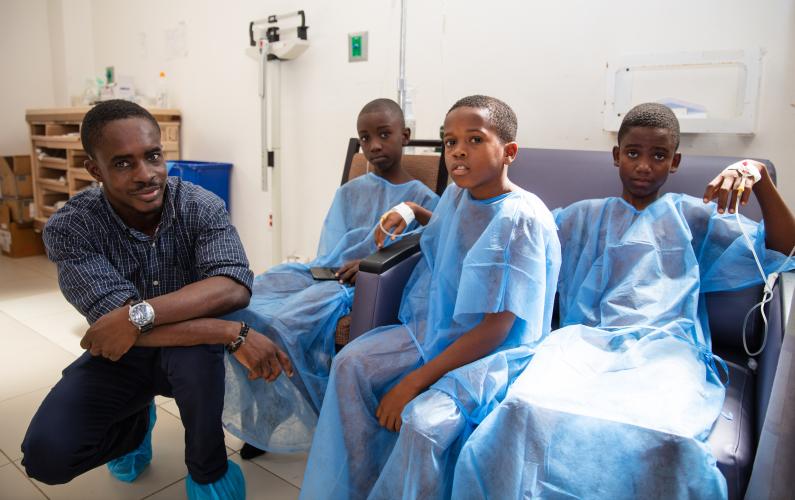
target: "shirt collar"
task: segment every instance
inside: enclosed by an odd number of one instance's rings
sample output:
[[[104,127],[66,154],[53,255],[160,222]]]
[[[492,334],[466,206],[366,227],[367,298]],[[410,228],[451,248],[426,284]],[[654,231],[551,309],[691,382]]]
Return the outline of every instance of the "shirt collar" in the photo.
[[[160,234],[171,226],[176,217],[175,201],[176,191],[176,180],[172,181],[173,177],[168,177],[165,186],[164,200],[162,209],[160,222],[155,235]],[[130,227],[124,222],[112,206],[105,195],[104,188],[101,188],[101,197],[105,206],[111,217],[120,229],[136,239],[146,241],[150,240],[154,237],[145,234],[138,230]]]

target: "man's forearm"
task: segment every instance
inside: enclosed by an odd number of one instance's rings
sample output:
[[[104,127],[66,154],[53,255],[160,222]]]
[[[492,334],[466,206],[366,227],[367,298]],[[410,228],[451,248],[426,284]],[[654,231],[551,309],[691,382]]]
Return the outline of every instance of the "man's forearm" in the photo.
[[[765,224],[765,239],[766,247],[788,255],[795,244],[795,218],[773,183],[766,169],[761,172],[763,178],[752,188],[760,206]]]
[[[148,301],[155,310],[155,326],[182,322],[193,319],[218,316],[245,307],[250,299],[250,293],[246,287],[228,277],[220,276],[215,276],[188,285],[174,292],[153,298]]]
[[[229,344],[236,339],[240,331],[240,322],[222,320],[211,318],[200,318],[156,327],[147,334],[140,335],[134,345],[144,347],[159,347],[192,346],[204,344]]]

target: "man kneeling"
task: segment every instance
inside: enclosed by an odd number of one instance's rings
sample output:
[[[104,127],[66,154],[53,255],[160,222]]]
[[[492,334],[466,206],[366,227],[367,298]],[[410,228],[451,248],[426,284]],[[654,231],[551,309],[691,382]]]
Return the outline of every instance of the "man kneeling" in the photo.
[[[236,230],[230,223],[222,200],[202,188],[166,175],[159,125],[145,109],[125,101],[102,102],[86,114],[80,136],[88,157],[84,166],[102,186],[73,196],[48,222],[43,235],[49,258],[58,265],[59,284],[64,295],[91,324],[80,344],[87,351],[64,370],[62,379],[53,387],[32,420],[22,445],[27,475],[49,484],[62,484],[106,462],[115,478],[132,482],[151,461],[151,433],[155,420],[154,395],[175,397],[185,429],[185,461],[190,474],[186,481],[188,498],[245,498],[245,484],[239,467],[227,459],[221,420],[224,396],[224,348],[230,351],[256,376],[273,380],[283,369],[292,371],[286,356],[263,335],[249,335],[247,325],[212,318],[248,305],[253,276]]]

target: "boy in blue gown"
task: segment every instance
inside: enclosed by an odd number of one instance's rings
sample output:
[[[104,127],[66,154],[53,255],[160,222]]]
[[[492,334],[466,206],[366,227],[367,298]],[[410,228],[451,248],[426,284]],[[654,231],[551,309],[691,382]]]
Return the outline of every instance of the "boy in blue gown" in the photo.
[[[495,380],[511,379],[529,355],[530,346],[548,332],[560,259],[560,250],[553,219],[541,200],[511,183],[506,173],[517,152],[515,113],[503,102],[486,96],[472,96],[459,100],[447,114],[444,125],[445,160],[454,183],[447,188],[433,214],[409,202],[410,211],[425,228],[420,240],[422,255],[405,288],[399,314],[400,324],[376,328],[347,345],[335,359],[302,486],[301,498],[430,497],[445,486],[436,474],[450,475],[452,470],[421,450],[414,454],[410,443],[414,435],[438,436],[450,442],[449,452],[443,452],[442,462],[452,465],[463,428],[446,423],[445,418],[466,419],[460,413],[475,415],[486,410],[480,403],[491,400]],[[410,219],[399,207],[384,216],[384,229],[401,231]],[[425,413],[425,409],[437,405],[444,411]],[[394,444],[408,434],[408,446]],[[386,235],[377,231],[379,244]]]
[[[348,182],[338,189],[325,220],[316,259],[308,264],[282,264],[255,278],[251,301],[248,307],[231,316],[244,321],[284,347],[297,374],[290,379],[273,376],[249,381],[249,370],[231,357],[227,357],[226,395],[224,413],[224,424],[228,431],[250,444],[244,448],[247,458],[259,454],[262,450],[288,452],[308,449],[322,400],[335,347],[335,332],[339,319],[350,313],[359,261],[377,250],[371,235],[380,214],[403,200],[411,200],[428,209],[434,209],[439,197],[420,182],[410,177],[401,166],[402,149],[409,139],[409,131],[405,126],[401,109],[395,102],[387,99],[378,99],[365,105],[358,116],[357,127],[362,150],[373,170]],[[310,267],[335,267],[339,280],[315,281],[310,273]]]
[[[739,186],[743,184],[742,203],[747,202],[752,188],[763,210],[763,224],[740,218],[766,273],[777,272],[795,243],[795,220],[776,190],[763,164],[746,160],[746,167],[758,170],[758,180],[727,168],[708,185],[703,201],[683,194],[657,195],[660,188],[679,163],[679,124],[670,109],[658,104],[643,104],[632,109],[624,118],[613,155],[624,189],[621,197],[581,201],[555,213],[563,251],[559,288],[561,327],[539,344],[532,360],[510,388],[505,399],[476,430],[463,448],[454,474],[454,498],[514,498],[530,496],[544,498],[721,498],[727,495],[726,484],[705,442],[722,408],[725,392],[713,359],[703,293],[738,289],[763,282],[734,214]]]

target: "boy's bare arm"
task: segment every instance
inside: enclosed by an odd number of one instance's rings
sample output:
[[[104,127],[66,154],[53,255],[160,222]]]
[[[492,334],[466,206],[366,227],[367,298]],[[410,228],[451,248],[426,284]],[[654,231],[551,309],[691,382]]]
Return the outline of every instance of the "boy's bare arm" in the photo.
[[[374,229],[374,238],[378,249],[382,248],[385,240],[388,235],[381,229],[391,232],[395,236],[390,236],[393,241],[397,235],[404,232],[407,227],[406,223],[402,216],[395,211],[391,210],[382,216],[379,226]],[[406,201],[405,205],[409,206],[414,214],[415,219],[419,224],[423,226],[427,225],[432,216],[432,212],[424,207],[414,202]]]
[[[753,191],[756,196],[761,208],[765,225],[765,242],[767,248],[786,254],[790,253],[795,245],[795,218],[773,183],[764,164],[759,164],[762,177],[753,187]]]
[[[776,188],[764,164],[751,160],[743,160],[756,166],[761,176],[760,180],[754,183],[752,178],[743,177],[735,171],[725,170],[709,183],[704,195],[705,202],[716,198],[719,213],[723,213],[728,207],[729,213],[734,213],[737,197],[741,196],[740,203],[745,205],[750,197],[751,191],[755,194],[760,205],[765,225],[765,243],[767,248],[786,254],[790,253],[795,245],[795,218]],[[740,195],[739,189],[742,184],[743,190]]]
[[[428,363],[410,373],[383,397],[376,412],[380,424],[389,430],[399,431],[401,424],[400,415],[405,405],[447,373],[453,370],[490,354],[505,340],[515,320],[515,315],[507,311],[486,315],[480,323],[462,336]]]

